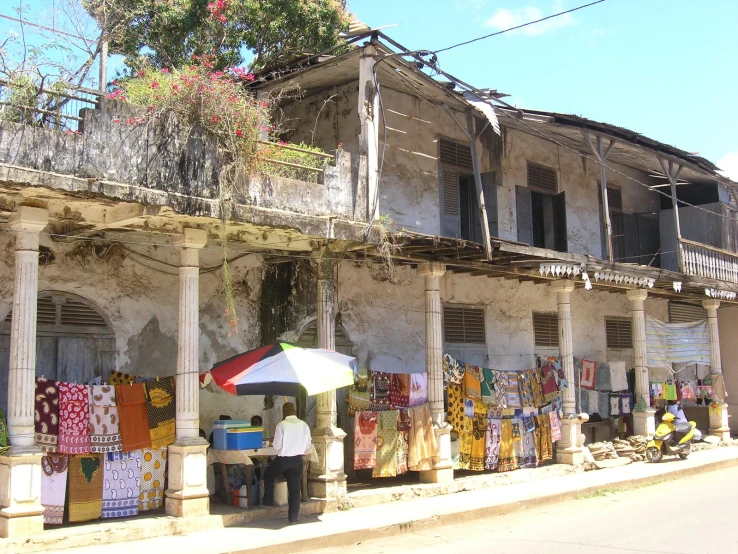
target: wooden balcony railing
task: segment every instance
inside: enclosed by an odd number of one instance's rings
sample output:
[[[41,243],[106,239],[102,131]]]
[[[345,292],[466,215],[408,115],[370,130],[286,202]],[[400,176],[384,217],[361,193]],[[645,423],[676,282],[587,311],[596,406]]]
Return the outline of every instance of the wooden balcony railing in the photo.
[[[738,254],[682,238],[680,242],[681,257],[683,266],[681,269],[682,273],[693,276],[710,278],[738,284]]]

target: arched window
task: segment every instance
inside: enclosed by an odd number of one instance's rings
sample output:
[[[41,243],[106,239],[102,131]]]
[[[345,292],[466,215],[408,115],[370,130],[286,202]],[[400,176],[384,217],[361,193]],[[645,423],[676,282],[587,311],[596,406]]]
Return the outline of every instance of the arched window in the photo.
[[[87,300],[71,293],[51,292],[39,292],[37,304],[37,352],[36,374],[51,379],[76,383],[86,383],[99,376],[106,380],[111,371],[115,369],[115,339],[113,330],[103,312]],[[12,310],[0,324],[0,405],[7,409],[7,396],[10,338]]]

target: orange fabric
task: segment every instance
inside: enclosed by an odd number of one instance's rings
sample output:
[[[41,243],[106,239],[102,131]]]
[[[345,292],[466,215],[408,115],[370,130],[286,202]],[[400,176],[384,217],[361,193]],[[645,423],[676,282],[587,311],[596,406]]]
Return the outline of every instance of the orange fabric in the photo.
[[[145,448],[151,448],[151,440],[146,404],[146,395],[143,383],[131,385],[116,385],[116,392],[120,422],[120,432],[122,440],[122,450],[127,453]]]

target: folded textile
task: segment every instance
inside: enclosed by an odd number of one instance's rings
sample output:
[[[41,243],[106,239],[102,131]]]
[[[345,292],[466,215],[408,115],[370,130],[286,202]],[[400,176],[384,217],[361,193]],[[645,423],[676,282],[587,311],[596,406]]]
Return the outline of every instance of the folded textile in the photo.
[[[120,420],[120,430],[123,452],[129,452],[151,447],[151,438],[146,406],[146,396],[143,384],[116,385],[116,397]]]
[[[34,417],[35,443],[43,452],[55,452],[58,447],[59,421],[59,395],[58,382],[48,380],[44,378],[36,378],[35,383],[35,410]]]
[[[371,477],[393,477],[397,475],[398,424],[399,413],[396,409],[379,413],[379,423],[377,427],[376,446],[376,464]]]
[[[58,452],[69,454],[82,454],[90,452],[90,386],[60,382],[58,387],[59,391],[59,427]]]
[[[464,394],[465,397],[473,400],[481,400],[481,386],[480,369],[476,366],[466,364],[463,380]]]
[[[104,471],[103,475],[104,483],[102,506],[102,518],[113,518],[137,515],[139,510],[139,496],[141,461],[141,450],[128,453],[120,452],[118,456],[106,456],[104,462]]]
[[[591,390],[595,390],[595,379],[597,364],[596,362],[586,360],[582,360],[581,363],[580,376],[579,378],[581,387]]]
[[[174,377],[169,376],[146,382],[144,386],[146,394],[146,408],[152,449],[162,448],[171,444],[175,441],[175,419],[176,415],[175,384]]]
[[[473,417],[474,415],[474,407],[475,401],[471,399],[465,397],[463,401],[464,405],[464,415],[467,417]]]
[[[411,428],[409,436],[409,445],[408,466],[410,470],[417,471],[430,470],[438,459],[438,448],[432,423],[430,410],[428,404],[411,407],[408,411],[411,422]]]
[[[96,453],[121,451],[122,447],[119,425],[119,416],[114,387],[109,385],[92,385],[91,390],[90,419],[91,452]]]
[[[103,481],[103,460],[101,454],[69,455],[68,472],[68,479],[69,483],[68,490],[68,516],[69,522],[82,522],[100,518],[102,513]]]
[[[66,495],[69,455],[54,453],[48,453],[41,458],[41,503],[44,508],[44,524],[63,524],[63,518]]]
[[[153,510],[160,508],[163,504],[164,500],[164,484],[166,479],[167,461],[167,455],[168,449],[166,447],[153,449],[146,448],[141,451],[141,459],[139,503],[139,512]]]
[[[518,373],[512,371],[510,372],[506,372],[506,404],[508,408],[517,409],[522,407],[519,386]]]
[[[615,361],[613,362],[609,362],[611,389],[613,391],[628,391],[628,385],[625,361]]]
[[[357,412],[355,415],[354,440],[354,469],[372,469],[376,466],[377,438],[378,412],[366,411],[364,412]]]

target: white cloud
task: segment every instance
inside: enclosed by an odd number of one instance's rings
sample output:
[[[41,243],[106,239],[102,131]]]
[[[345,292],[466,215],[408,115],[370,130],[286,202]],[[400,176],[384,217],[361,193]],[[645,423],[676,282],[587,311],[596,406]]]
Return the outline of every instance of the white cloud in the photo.
[[[503,30],[543,18],[544,17],[558,13],[564,10],[560,1],[555,1],[552,11],[545,13],[537,6],[528,6],[521,8],[511,10],[503,8],[498,9],[490,18],[485,21],[484,26],[500,30]],[[530,36],[543,34],[549,31],[575,24],[577,22],[571,14],[566,14],[532,25],[523,28],[520,31]]]
[[[732,180],[738,182],[738,152],[733,152],[727,154],[717,161],[716,165],[722,170],[721,173]]]

